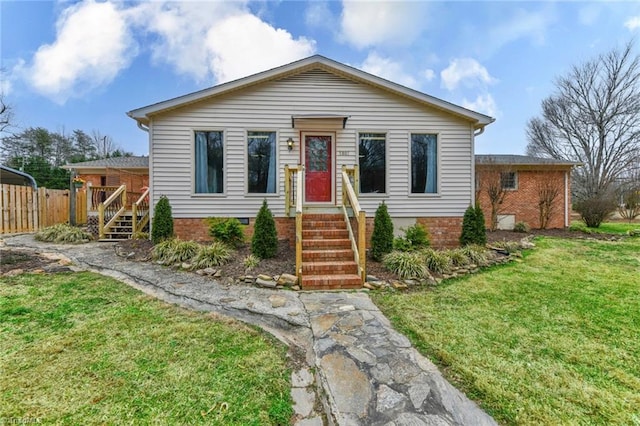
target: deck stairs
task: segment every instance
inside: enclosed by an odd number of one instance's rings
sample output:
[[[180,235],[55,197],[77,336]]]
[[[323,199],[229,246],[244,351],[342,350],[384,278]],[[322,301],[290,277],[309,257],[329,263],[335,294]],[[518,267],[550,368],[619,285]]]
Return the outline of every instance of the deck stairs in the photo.
[[[101,241],[121,241],[126,240],[131,238],[133,233],[133,214],[130,210],[125,212],[117,218],[116,222],[105,232],[105,238],[99,240]]]
[[[358,265],[355,260],[345,219],[342,213],[312,212],[303,214],[302,225],[302,273],[301,286],[303,290],[325,290],[354,289],[361,288],[363,283],[358,271]]]

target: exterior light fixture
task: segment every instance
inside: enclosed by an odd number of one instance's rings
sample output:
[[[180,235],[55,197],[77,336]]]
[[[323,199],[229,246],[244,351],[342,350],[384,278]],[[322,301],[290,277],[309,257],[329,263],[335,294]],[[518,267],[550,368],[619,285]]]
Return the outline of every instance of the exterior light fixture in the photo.
[[[287,142],[287,147],[289,151],[292,151],[294,144],[294,140],[290,137],[289,137],[286,142]]]

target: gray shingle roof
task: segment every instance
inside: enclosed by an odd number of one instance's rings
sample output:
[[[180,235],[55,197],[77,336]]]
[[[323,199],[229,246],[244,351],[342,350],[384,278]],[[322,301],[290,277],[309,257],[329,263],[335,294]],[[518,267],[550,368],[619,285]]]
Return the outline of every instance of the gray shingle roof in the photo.
[[[580,165],[581,163],[574,162],[565,160],[561,160],[550,158],[537,157],[521,155],[496,155],[491,154],[487,155],[475,155],[475,161],[477,165],[554,165],[560,165],[571,166]]]
[[[63,167],[67,169],[74,168],[149,168],[149,156],[132,156],[130,157],[116,157],[94,160],[76,163],[69,163]]]

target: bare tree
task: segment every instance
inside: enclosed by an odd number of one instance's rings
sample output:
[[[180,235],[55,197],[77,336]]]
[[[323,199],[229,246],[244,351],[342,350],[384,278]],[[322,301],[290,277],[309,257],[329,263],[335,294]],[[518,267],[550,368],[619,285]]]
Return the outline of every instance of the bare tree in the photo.
[[[478,171],[477,195],[480,196],[483,192],[486,194],[490,208],[490,230],[495,231],[498,226],[498,217],[502,210],[502,205],[510,190],[515,182],[510,182],[511,178],[515,179],[515,174],[509,166],[497,164],[485,165]]]
[[[98,158],[110,158],[112,153],[119,150],[119,147],[110,136],[104,135],[98,130],[93,129],[91,135]]]
[[[560,192],[560,189],[556,181],[549,177],[540,181],[539,180],[537,189],[538,195],[539,221],[540,229],[546,229],[550,221],[552,214],[554,211],[554,202],[557,198]]]
[[[611,194],[613,185],[617,178],[637,162],[640,144],[640,56],[633,53],[633,44],[629,43],[621,50],[615,49],[583,64],[572,67],[567,75],[559,78],[555,82],[556,92],[542,102],[542,116],[531,119],[528,124],[527,133],[529,143],[527,149],[528,154],[579,162],[583,165],[574,171],[574,188],[576,200],[603,199]]]

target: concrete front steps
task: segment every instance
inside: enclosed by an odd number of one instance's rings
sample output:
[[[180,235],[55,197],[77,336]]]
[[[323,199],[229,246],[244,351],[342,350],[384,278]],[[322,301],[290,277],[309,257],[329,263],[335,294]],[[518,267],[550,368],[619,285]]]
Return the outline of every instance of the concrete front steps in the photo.
[[[342,214],[322,213],[307,213],[303,215],[302,232],[302,281],[301,286],[303,290],[321,290],[354,289],[361,288],[363,284],[358,272],[358,266],[354,259],[354,254],[352,250],[346,223]]]

